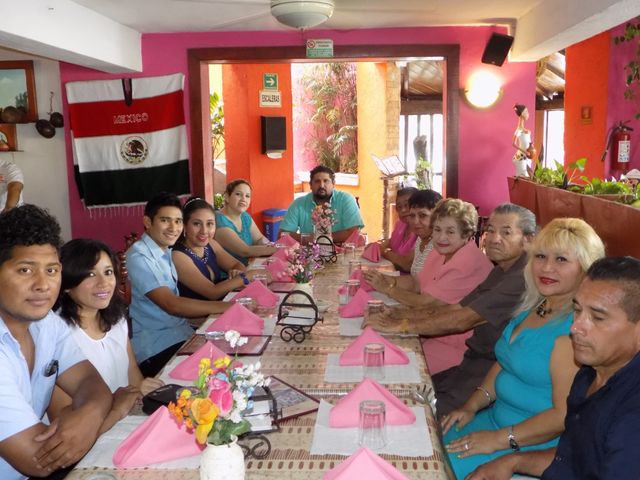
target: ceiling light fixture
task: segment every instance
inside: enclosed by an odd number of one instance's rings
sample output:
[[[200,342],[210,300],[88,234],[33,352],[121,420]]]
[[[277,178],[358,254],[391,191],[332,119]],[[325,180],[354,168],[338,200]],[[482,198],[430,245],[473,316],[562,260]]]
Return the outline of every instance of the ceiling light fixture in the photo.
[[[281,23],[287,26],[302,29],[312,27],[324,23],[332,16],[334,8],[334,0],[271,0],[271,14]]]

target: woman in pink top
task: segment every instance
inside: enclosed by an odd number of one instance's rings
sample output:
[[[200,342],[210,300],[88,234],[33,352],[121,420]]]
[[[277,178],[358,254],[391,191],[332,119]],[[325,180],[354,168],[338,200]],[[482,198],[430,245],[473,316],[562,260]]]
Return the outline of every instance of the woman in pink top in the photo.
[[[409,200],[412,194],[419,190],[411,186],[398,190],[396,196],[395,209],[398,216],[398,220],[395,224],[390,238],[381,242],[381,248],[382,256],[393,263],[398,270],[409,273],[414,255],[414,247],[417,237],[409,228],[408,221],[410,214]]]
[[[432,306],[457,303],[486,278],[493,267],[492,263],[477,247],[473,239],[477,224],[477,213],[473,205],[458,199],[444,199],[438,203],[432,214],[432,235],[433,249],[426,258],[424,266],[418,276],[418,281],[413,281],[403,289],[401,283],[408,283],[407,279],[382,275],[377,272],[365,275],[366,280],[376,289],[405,304],[415,306]],[[423,343],[431,374],[456,365],[461,361],[465,348],[464,342],[471,332],[429,339]]]

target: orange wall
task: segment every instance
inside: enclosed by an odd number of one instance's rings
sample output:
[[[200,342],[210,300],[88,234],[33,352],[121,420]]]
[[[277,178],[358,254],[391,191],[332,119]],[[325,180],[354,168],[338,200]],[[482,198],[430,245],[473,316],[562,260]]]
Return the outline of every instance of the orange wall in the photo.
[[[250,181],[253,186],[253,197],[249,211],[258,225],[262,229],[261,211],[268,208],[287,208],[293,197],[292,124],[292,105],[290,68],[288,64],[238,64],[234,65],[223,65],[223,89],[225,120],[225,139],[228,182],[238,178],[244,178]],[[261,153],[261,116],[283,116],[287,118],[287,147],[281,159],[271,159]],[[277,73],[283,105],[279,108],[260,108],[259,103],[259,93],[262,89],[263,73]]]
[[[604,176],[604,164],[600,159],[605,146],[608,96],[608,74],[609,66],[608,61],[610,52],[611,40],[609,32],[605,32],[566,49],[565,123],[564,141],[565,145],[565,165],[573,162],[580,158],[587,157],[587,163],[584,175],[590,178]],[[583,124],[581,118],[581,111],[583,106],[592,106],[592,124]]]

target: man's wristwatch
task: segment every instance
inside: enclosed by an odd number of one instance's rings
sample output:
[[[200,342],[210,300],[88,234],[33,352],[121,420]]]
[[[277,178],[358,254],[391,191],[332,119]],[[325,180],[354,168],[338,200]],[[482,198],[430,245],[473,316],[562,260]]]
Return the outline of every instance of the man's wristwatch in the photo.
[[[244,285],[249,285],[250,282],[247,276],[244,272],[241,272],[239,275],[242,280]]]
[[[508,427],[508,439],[510,448],[514,451],[519,451],[520,447],[516,439],[515,435],[513,431],[513,425],[512,425]]]

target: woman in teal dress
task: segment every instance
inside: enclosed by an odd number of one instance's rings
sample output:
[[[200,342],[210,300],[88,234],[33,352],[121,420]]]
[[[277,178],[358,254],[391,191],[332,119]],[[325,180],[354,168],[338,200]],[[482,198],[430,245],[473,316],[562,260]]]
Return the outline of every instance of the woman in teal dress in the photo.
[[[270,245],[268,240],[260,231],[247,210],[250,204],[252,189],[248,181],[241,179],[237,179],[228,184],[225,191],[225,206],[220,210],[216,212],[216,220],[217,228],[214,239],[220,244],[231,254],[246,265],[249,257],[269,256],[277,251],[276,247]]]
[[[477,467],[495,458],[517,450],[543,449],[555,445],[563,429],[566,410],[566,398],[577,369],[568,335],[573,316],[572,301],[585,272],[594,261],[604,256],[603,243],[592,228],[582,220],[573,218],[558,218],[550,222],[535,238],[529,250],[529,257],[525,272],[526,289],[521,307],[503,332],[495,347],[497,361],[483,382],[463,406],[442,419],[444,440],[456,477],[462,480]]]

